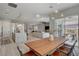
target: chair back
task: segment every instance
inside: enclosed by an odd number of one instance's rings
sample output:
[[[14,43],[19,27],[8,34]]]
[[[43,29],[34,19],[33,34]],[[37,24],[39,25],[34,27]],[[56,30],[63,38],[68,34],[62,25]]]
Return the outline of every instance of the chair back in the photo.
[[[71,48],[70,49],[69,53],[66,55],[70,55],[73,51],[74,48],[77,41],[78,40],[74,40],[74,42]]]

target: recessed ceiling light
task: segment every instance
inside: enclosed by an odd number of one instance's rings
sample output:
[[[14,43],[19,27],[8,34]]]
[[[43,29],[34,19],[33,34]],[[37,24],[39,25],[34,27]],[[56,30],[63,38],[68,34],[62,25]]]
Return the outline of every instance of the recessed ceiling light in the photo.
[[[55,10],[55,13],[58,13],[58,10]]]
[[[38,14],[36,14],[36,17],[38,18],[42,17]]]

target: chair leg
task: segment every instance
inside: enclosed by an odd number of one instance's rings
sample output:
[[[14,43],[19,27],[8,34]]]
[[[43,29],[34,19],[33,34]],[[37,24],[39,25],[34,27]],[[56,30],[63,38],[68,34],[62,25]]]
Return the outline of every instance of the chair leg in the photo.
[[[67,55],[69,56],[75,56],[73,52],[69,54]]]
[[[74,54],[73,52],[73,56],[76,56]]]
[[[74,52],[72,52],[73,57],[74,56]]]
[[[75,47],[74,50],[73,50],[76,55],[78,56],[78,54],[76,50],[75,51]]]
[[[74,52],[72,51],[73,52],[69,55],[71,56],[75,56]]]

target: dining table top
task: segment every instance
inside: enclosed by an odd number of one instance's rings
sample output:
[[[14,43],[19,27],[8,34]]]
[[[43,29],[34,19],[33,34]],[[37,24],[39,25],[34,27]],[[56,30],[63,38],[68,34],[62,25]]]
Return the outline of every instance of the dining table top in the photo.
[[[50,41],[49,38],[38,40],[37,40],[30,42],[26,43],[26,45],[34,51],[37,55],[42,55],[40,56],[46,55],[50,52],[57,49],[57,48],[63,44],[65,44],[63,43],[67,40],[63,37],[55,37],[54,40]]]

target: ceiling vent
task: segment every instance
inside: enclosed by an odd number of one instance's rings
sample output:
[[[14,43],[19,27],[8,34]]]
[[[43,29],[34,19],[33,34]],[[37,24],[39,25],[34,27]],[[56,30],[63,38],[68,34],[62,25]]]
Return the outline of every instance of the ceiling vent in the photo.
[[[17,4],[13,3],[8,3],[8,6],[15,8],[17,7]]]

